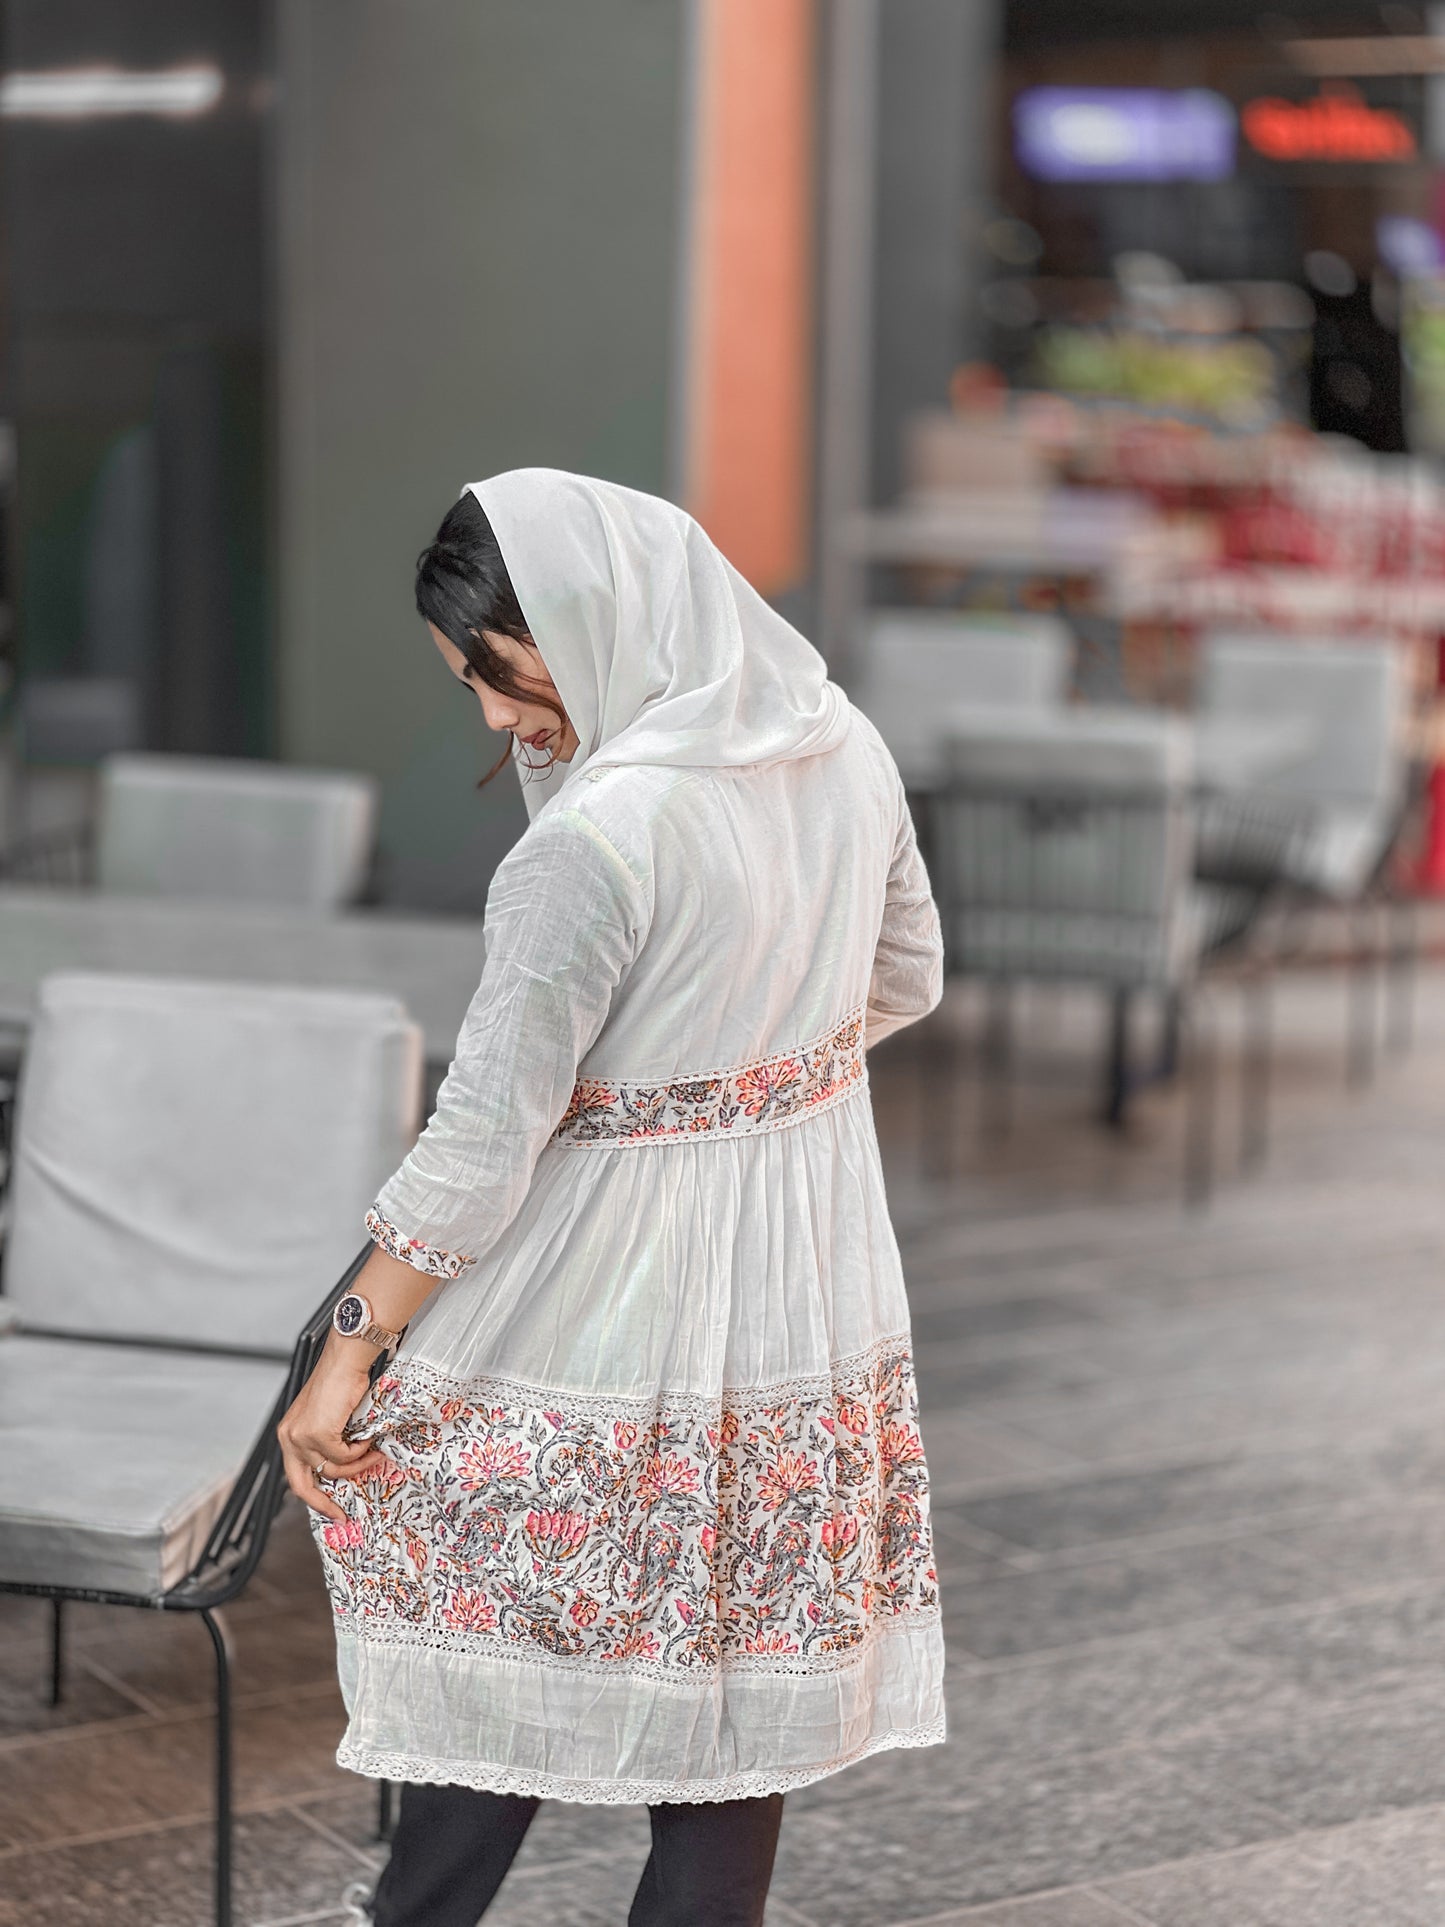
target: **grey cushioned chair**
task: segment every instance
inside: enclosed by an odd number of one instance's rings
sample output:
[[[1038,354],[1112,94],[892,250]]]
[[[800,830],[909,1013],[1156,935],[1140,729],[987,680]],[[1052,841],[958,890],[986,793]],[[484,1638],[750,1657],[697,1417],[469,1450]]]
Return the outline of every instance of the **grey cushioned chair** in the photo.
[[[1389,861],[1411,804],[1411,767],[1406,745],[1408,685],[1400,653],[1385,643],[1362,644],[1264,634],[1213,633],[1201,641],[1199,712],[1210,719],[1298,718],[1309,726],[1308,748],[1242,799],[1256,811],[1294,809],[1303,820],[1303,832],[1280,840],[1277,885],[1297,900],[1355,906],[1357,924],[1369,921],[1376,908],[1391,901]],[[1358,940],[1349,1056],[1352,1076],[1368,1075],[1374,1055],[1374,942]],[[1398,961],[1408,966],[1415,944],[1412,918],[1405,939],[1392,942]],[[1394,1027],[1403,1039],[1408,1023],[1407,999],[1401,997]],[[1408,918],[1408,905],[1393,905]]]
[[[372,1196],[415,1138],[421,1100],[421,1036],[399,1003],[385,996],[72,972],[46,979],[20,1082],[0,1331],[0,1589],[49,1596],[55,1603],[52,1697],[61,1684],[61,1602],[67,1598],[200,1612],[213,1642],[217,1668],[216,1921],[230,1923],[230,1740],[228,1655],[216,1609],[240,1590],[256,1565],[284,1489],[275,1427],[323,1344],[331,1305],[372,1248],[357,1232]]]
[[[1208,920],[1194,880],[1193,745],[1188,722],[1155,712],[1078,710],[1035,716],[946,714],[948,784],[938,798],[938,850],[935,871],[948,973],[982,979],[993,988],[985,1065],[996,1073],[1007,1064],[1007,988],[1019,981],[1097,984],[1110,994],[1112,1008],[1106,1118],[1122,1124],[1129,1084],[1128,1023],[1135,995],[1154,992],[1164,1001],[1172,1027],[1183,1020],[1204,952]],[[1211,1170],[1208,1114],[1195,1114],[1187,1172],[1191,1196],[1207,1193]],[[1212,1090],[1208,1076],[1196,1081],[1200,1097]]]
[[[375,831],[376,786],[369,777],[348,772],[303,769],[246,759],[124,754],[107,758],[100,767],[94,877],[100,889],[132,894],[203,897],[282,904],[327,914],[358,898],[367,882]]]
[[[942,718],[949,709],[967,705],[984,710],[1047,711],[1062,704],[1069,685],[1073,656],[1072,637],[1063,622],[1052,616],[981,616],[944,610],[900,608],[870,611],[861,649],[861,670],[855,700],[888,744],[910,790],[927,792],[945,779],[947,765]]]

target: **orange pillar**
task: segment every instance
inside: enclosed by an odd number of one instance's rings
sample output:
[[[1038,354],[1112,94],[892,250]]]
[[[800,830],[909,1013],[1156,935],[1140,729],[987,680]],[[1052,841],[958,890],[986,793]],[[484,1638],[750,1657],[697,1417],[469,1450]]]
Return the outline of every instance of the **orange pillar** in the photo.
[[[737,568],[764,594],[776,594],[808,574],[811,500],[813,296],[814,0],[700,0],[687,352],[685,504]]]

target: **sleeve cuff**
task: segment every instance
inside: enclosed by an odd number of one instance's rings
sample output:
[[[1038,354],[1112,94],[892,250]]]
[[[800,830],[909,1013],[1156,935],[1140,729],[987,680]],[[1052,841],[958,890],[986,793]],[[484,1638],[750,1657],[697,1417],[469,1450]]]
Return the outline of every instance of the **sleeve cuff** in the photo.
[[[449,1251],[406,1236],[373,1205],[366,1214],[365,1226],[372,1239],[391,1256],[408,1264],[424,1274],[445,1279],[454,1279],[476,1261],[473,1257]]]

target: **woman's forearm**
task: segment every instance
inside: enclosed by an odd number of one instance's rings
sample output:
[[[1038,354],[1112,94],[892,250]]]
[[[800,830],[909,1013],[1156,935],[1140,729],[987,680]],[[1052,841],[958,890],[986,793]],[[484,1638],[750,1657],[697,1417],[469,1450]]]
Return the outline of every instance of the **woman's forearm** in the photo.
[[[374,1321],[385,1329],[400,1332],[410,1321],[442,1280],[423,1273],[375,1245],[352,1287],[368,1301]],[[332,1364],[368,1368],[376,1355],[376,1348],[360,1339],[344,1336],[332,1329],[321,1359],[322,1365]]]

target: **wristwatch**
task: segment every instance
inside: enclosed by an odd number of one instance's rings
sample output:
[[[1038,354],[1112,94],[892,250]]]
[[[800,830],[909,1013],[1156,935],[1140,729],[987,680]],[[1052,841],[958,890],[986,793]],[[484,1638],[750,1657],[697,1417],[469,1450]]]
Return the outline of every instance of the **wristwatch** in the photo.
[[[360,1339],[386,1352],[394,1352],[404,1333],[390,1330],[375,1322],[370,1304],[365,1297],[356,1292],[348,1292],[334,1306],[331,1323],[336,1332],[345,1337]]]

